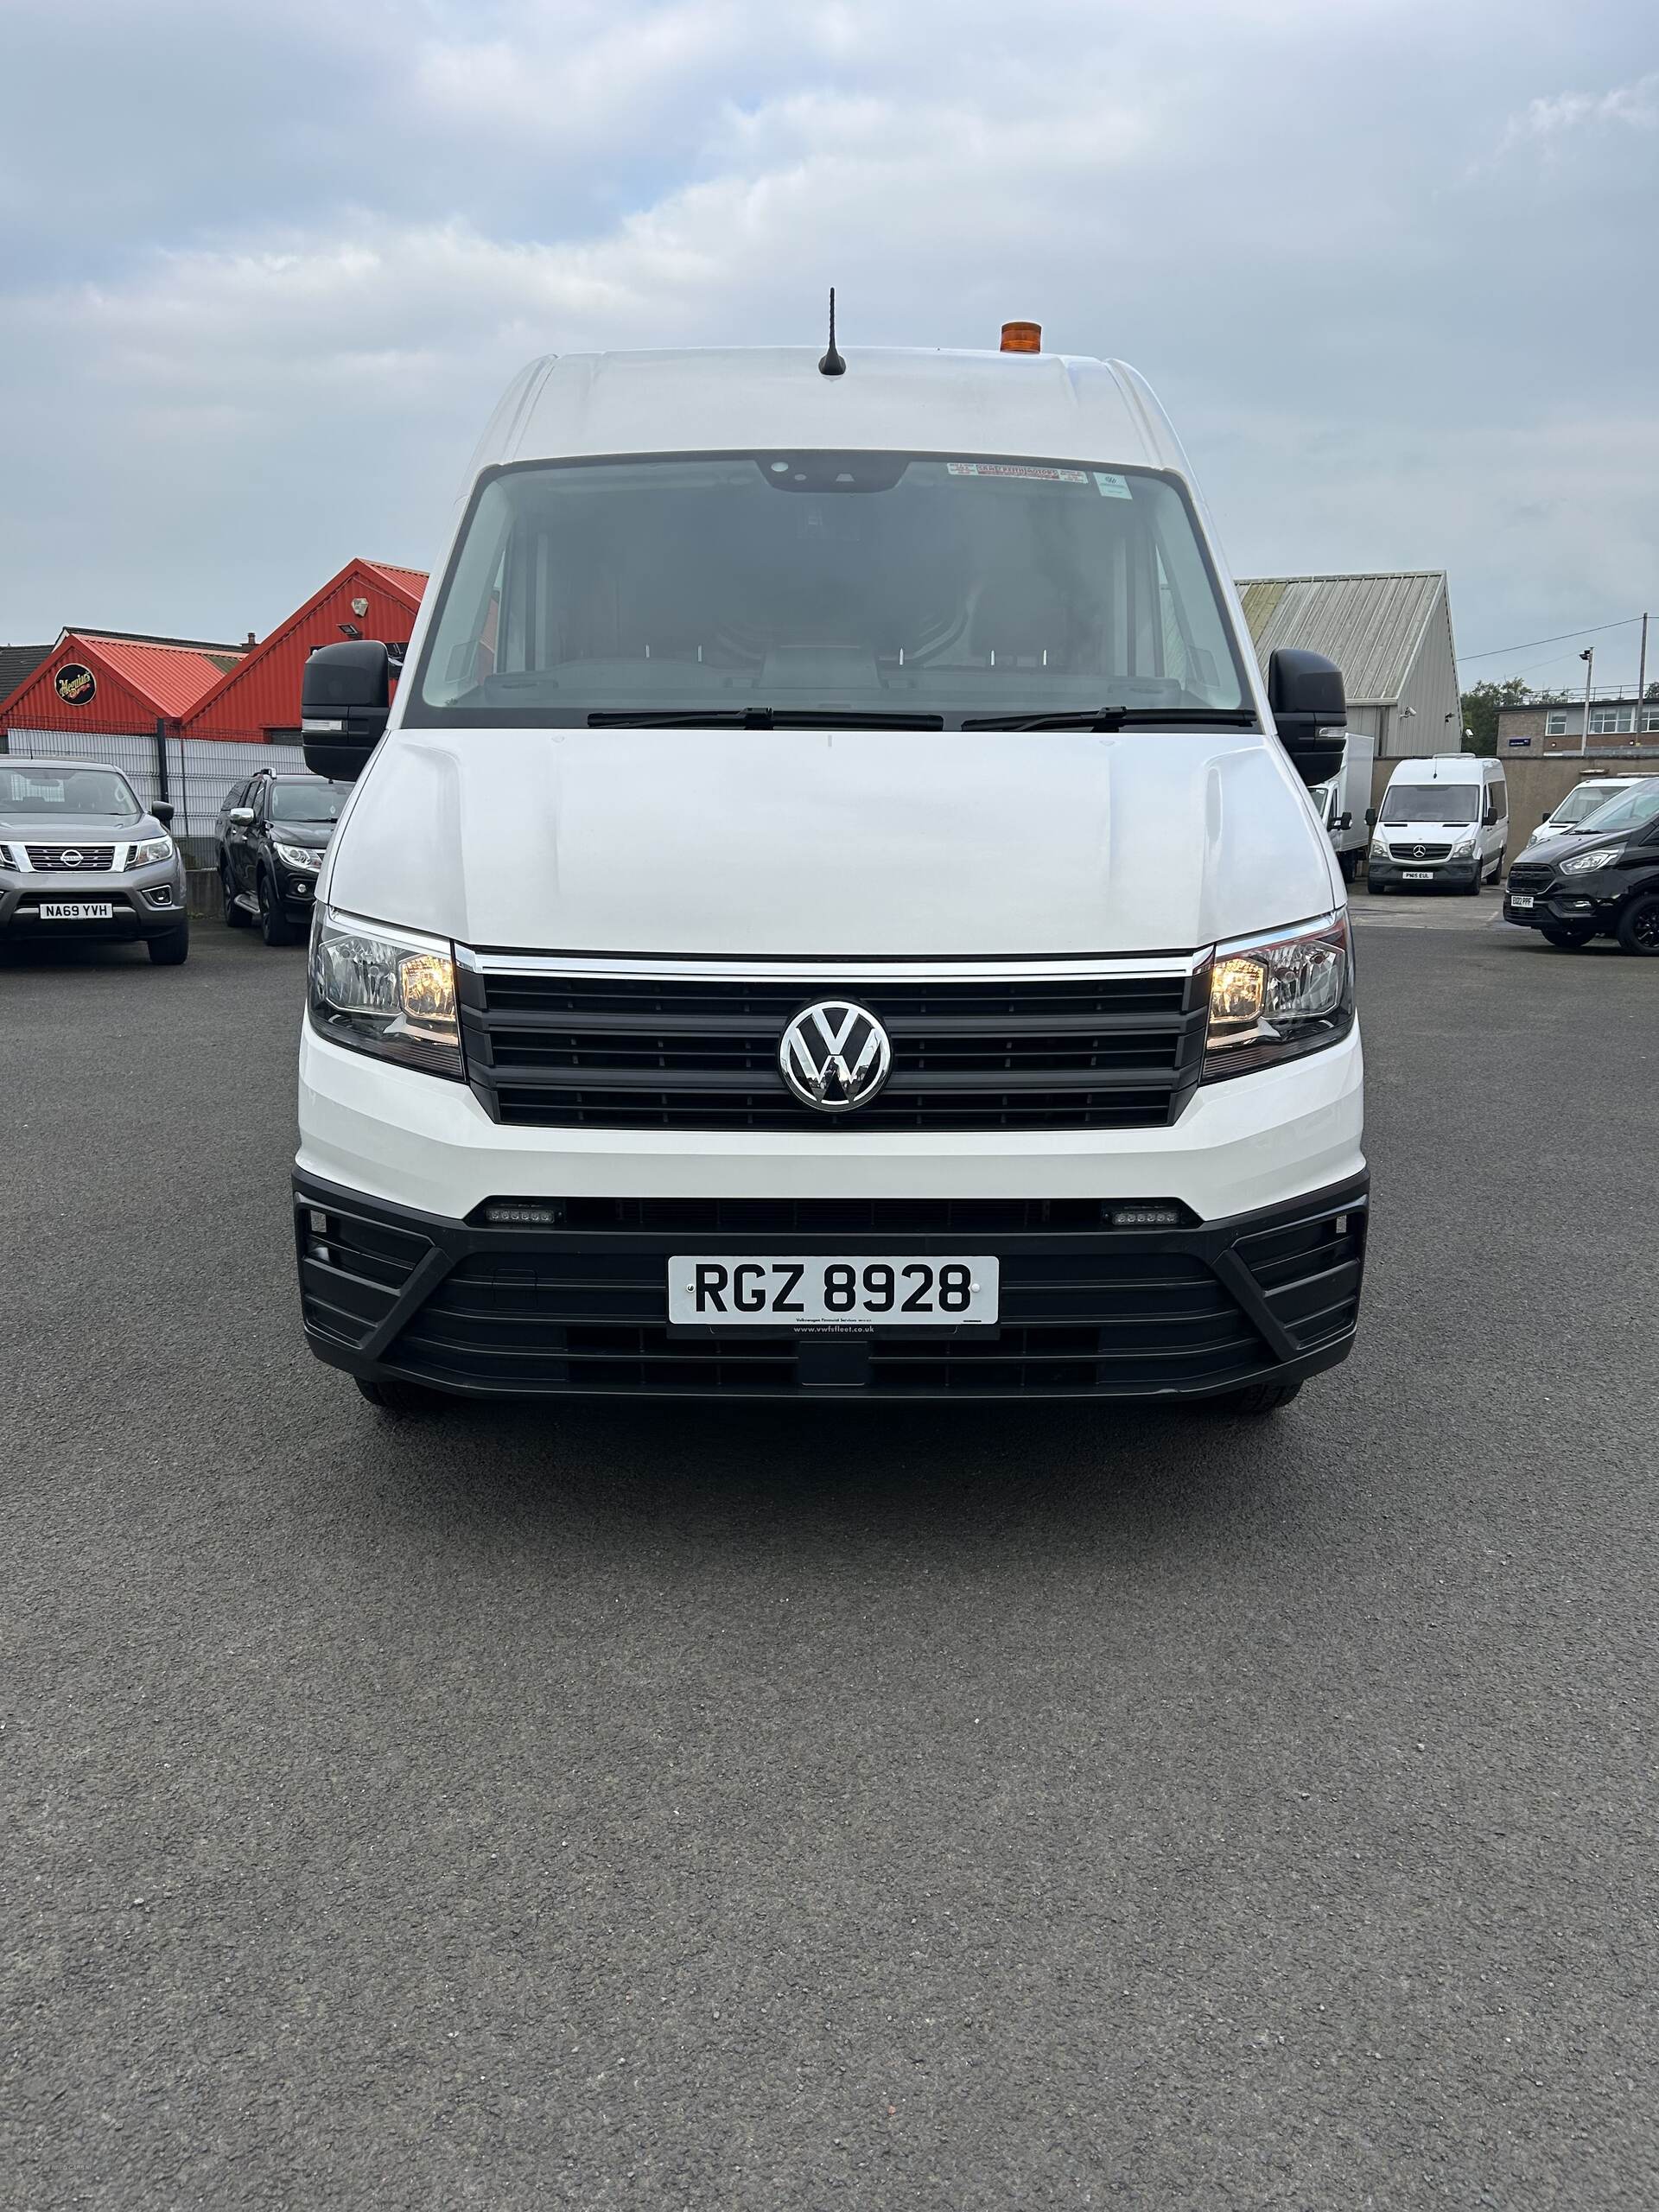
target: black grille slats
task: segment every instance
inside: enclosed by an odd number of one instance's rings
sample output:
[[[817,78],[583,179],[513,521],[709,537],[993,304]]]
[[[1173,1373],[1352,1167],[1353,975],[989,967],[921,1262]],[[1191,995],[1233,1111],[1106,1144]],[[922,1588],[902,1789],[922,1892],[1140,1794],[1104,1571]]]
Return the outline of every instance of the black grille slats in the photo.
[[[1175,1118],[1198,1080],[1205,1003],[1198,976],[1184,975],[824,982],[768,978],[589,976],[463,968],[460,996],[468,1073],[475,1092],[497,1121],[525,1125],[619,1128],[944,1129],[1115,1128],[1160,1125]],[[793,1016],[832,989],[867,1007],[886,1027],[893,1046],[893,1072],[878,1096],[845,1117],[819,1116],[794,1099],[778,1069],[779,1042]]]

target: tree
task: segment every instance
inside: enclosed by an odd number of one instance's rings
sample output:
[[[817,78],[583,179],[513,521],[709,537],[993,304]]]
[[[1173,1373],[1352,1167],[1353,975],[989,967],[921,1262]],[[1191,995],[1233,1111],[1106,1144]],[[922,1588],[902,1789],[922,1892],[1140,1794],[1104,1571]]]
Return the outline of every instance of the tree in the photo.
[[[1497,715],[1499,708],[1523,704],[1558,703],[1566,696],[1557,691],[1537,690],[1518,677],[1497,683],[1484,679],[1460,695],[1463,728],[1472,734],[1462,741],[1464,749],[1489,757],[1495,756],[1497,749]]]

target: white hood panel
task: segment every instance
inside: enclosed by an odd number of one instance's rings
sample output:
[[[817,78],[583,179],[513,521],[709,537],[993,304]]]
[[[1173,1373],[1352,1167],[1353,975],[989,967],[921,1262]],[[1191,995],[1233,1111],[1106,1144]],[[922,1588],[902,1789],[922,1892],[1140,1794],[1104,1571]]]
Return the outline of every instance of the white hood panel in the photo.
[[[336,836],[324,889],[334,906],[480,947],[557,952],[847,957],[1083,956],[1189,950],[1329,911],[1343,896],[1328,842],[1279,747],[1255,733],[946,733],[622,730],[393,731],[378,752]]]

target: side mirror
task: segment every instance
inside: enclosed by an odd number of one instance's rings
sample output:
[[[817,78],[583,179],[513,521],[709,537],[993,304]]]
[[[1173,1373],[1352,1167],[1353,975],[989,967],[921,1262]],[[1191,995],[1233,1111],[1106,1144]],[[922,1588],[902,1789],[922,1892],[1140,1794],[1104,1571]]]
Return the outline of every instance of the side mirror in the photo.
[[[165,829],[170,825],[175,817],[175,808],[171,803],[164,799],[158,799],[150,805],[149,812]]]
[[[1495,802],[1489,802],[1483,816],[1483,826],[1495,826],[1498,818]]]
[[[1352,815],[1351,811],[1344,811],[1338,818],[1337,825],[1339,829],[1345,831],[1352,826]]]
[[[1367,828],[1374,828],[1377,819],[1377,810],[1373,807],[1368,807],[1364,813],[1364,819]]]
[[[391,661],[385,644],[378,640],[353,640],[318,648],[304,664],[302,683],[302,737],[307,766],[313,772],[336,781],[354,782],[386,728],[391,702]]]
[[[255,821],[255,810],[250,806],[243,805],[232,809],[227,818],[231,823],[245,826]]]
[[[1346,702],[1341,671],[1326,657],[1304,649],[1281,648],[1271,654],[1268,674],[1268,699],[1280,741],[1305,785],[1312,787],[1340,773],[1345,752]]]

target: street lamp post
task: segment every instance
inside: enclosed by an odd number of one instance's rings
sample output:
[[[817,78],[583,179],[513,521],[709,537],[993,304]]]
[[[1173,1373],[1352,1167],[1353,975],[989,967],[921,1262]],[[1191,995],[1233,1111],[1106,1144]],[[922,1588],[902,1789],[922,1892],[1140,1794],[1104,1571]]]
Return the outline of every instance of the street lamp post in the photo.
[[[1592,688],[1593,671],[1594,647],[1582,650],[1579,657],[1586,665],[1583,726],[1581,733],[1580,752],[1582,756],[1586,751],[1590,724]]]

